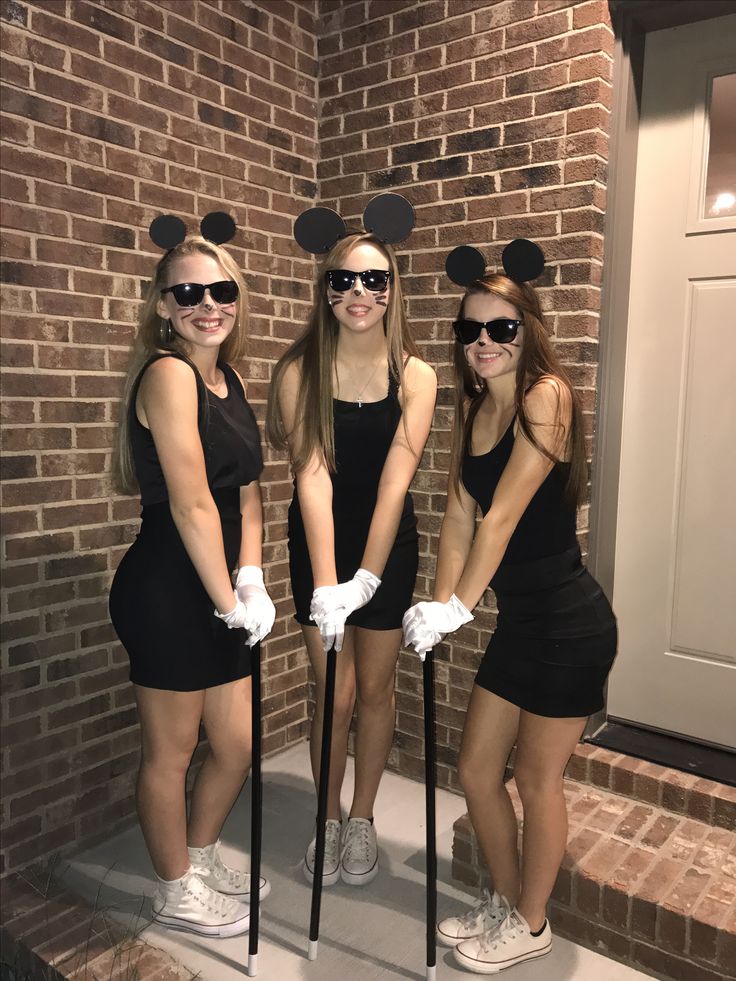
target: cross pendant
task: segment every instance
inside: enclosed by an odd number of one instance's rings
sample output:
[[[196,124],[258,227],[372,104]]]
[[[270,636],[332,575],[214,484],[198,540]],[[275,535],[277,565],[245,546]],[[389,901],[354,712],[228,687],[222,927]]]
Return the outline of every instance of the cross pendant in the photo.
[[[361,408],[363,403],[361,399],[358,399],[357,402],[358,407]]]

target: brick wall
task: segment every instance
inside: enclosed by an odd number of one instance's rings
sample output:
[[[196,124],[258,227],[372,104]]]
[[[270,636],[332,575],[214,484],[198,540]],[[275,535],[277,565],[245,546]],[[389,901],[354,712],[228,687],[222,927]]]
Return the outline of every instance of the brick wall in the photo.
[[[114,495],[109,482],[110,448],[140,295],[158,254],[147,236],[148,224],[162,210],[180,214],[193,230],[206,211],[228,208],[240,226],[232,251],[248,275],[255,338],[243,367],[251,400],[262,415],[270,364],[303,321],[311,291],[312,266],[291,240],[292,219],[316,197],[317,68],[314,0],[256,0],[245,2],[112,0],[108,2],[3,0],[3,254],[4,536],[3,655],[3,842],[7,870],[45,856],[81,838],[109,832],[133,813],[132,785],[137,765],[137,734],[127,660],[108,623],[106,596],[115,566],[137,530],[138,502]],[[289,495],[288,468],[283,459],[271,459],[264,475],[268,576],[281,615],[264,655],[265,748],[271,751],[304,735],[306,662],[291,620],[285,556],[285,501]]]
[[[559,353],[571,371],[585,410],[589,435],[592,431],[598,352],[598,329],[613,41],[606,3],[599,0],[577,3],[560,0],[425,0],[419,3],[392,0],[346,3],[323,0],[319,7],[326,12],[319,38],[321,115],[319,175],[321,198],[346,217],[360,215],[368,198],[382,190],[405,191],[417,208],[417,227],[401,259],[410,320],[427,360],[437,367],[441,386],[434,430],[413,490],[422,535],[418,597],[426,597],[431,589],[447,474],[451,394],[449,327],[461,293],[444,276],[444,259],[453,246],[466,243],[481,246],[492,263],[498,264],[502,246],[515,237],[531,237],[542,245],[549,263],[540,290]],[[458,789],[454,765],[470,687],[494,617],[491,595],[475,620],[441,648],[436,668],[439,782]],[[402,653],[399,667],[398,726],[390,765],[409,775],[423,777],[421,677],[416,658]],[[583,538],[588,516],[581,514]]]
[[[423,542],[418,595],[430,590],[446,481],[450,393],[448,324],[460,296],[442,274],[445,255],[458,242],[478,244],[496,263],[502,244],[522,234],[541,241],[550,262],[541,292],[559,348],[572,370],[590,422],[594,406],[612,41],[604,0],[345,0],[3,0],[3,218],[4,508],[3,688],[4,844],[7,870],[111,829],[131,816],[137,739],[126,660],[107,623],[106,594],[115,565],[137,529],[137,503],[111,494],[107,473],[118,397],[143,283],[154,261],[145,230],[156,213],[170,209],[191,222],[225,203],[240,225],[234,249],[251,285],[254,339],[244,368],[251,398],[261,411],[271,364],[305,318],[313,266],[290,240],[292,217],[318,198],[354,218],[379,190],[404,189],[417,208],[418,227],[402,260],[411,321],[427,358],[438,367],[442,387],[435,428],[414,488]],[[307,669],[288,594],[284,509],[292,492],[284,459],[270,456],[265,478],[268,580],[280,614],[265,662],[266,749],[276,749],[305,734]],[[475,621],[442,650],[437,666],[440,783],[456,787],[453,770],[467,695],[494,616],[490,599]],[[421,778],[421,684],[416,659],[402,653],[399,677],[399,723],[390,765]]]

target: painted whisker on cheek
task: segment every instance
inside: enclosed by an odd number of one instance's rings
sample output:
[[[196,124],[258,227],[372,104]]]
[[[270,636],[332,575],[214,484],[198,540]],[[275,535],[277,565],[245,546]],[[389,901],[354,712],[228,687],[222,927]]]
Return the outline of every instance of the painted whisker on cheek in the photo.
[[[375,303],[382,306],[387,307],[388,302],[386,293],[382,293],[375,297]]]

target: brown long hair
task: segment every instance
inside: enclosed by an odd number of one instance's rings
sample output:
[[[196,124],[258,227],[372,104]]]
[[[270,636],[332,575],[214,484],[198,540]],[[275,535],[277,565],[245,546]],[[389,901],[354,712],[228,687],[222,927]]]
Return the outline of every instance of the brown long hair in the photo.
[[[279,360],[273,372],[268,398],[266,421],[266,436],[276,449],[289,449],[288,437],[278,405],[278,394],[284,373],[290,364],[300,361],[301,379],[297,401],[296,414],[297,423],[301,425],[303,437],[293,456],[292,465],[296,473],[304,468],[315,451],[321,452],[329,471],[335,471],[335,453],[333,415],[333,369],[336,356],[339,324],[327,300],[325,274],[329,269],[339,269],[353,248],[364,243],[375,245],[388,260],[391,273],[391,287],[384,325],[388,350],[389,372],[402,384],[405,355],[420,357],[419,351],[409,333],[397,262],[393,249],[368,232],[347,235],[333,247],[318,268],[315,286],[315,301],[304,331]]]
[[[465,301],[470,294],[490,293],[506,301],[517,309],[524,324],[524,337],[516,373],[515,408],[520,428],[529,441],[552,462],[558,464],[564,462],[539,442],[532,429],[524,404],[524,397],[530,388],[544,377],[554,376],[569,391],[572,407],[572,422],[565,449],[569,452],[569,470],[565,490],[567,500],[576,505],[582,502],[586,494],[588,478],[582,415],[571,380],[553,349],[536,292],[530,285],[517,283],[503,274],[489,274],[471,284],[461,302],[458,319],[462,318]],[[455,414],[453,428],[451,472],[455,489],[459,490],[462,459],[468,449],[474,420],[487,390],[467,362],[462,344],[456,339],[453,344]]]
[[[158,315],[157,308],[162,289],[166,287],[170,266],[180,258],[200,254],[213,258],[238,285],[239,295],[234,328],[219,348],[218,361],[230,363],[238,360],[243,356],[248,326],[248,302],[247,289],[241,272],[232,256],[223,247],[198,236],[189,236],[183,242],[164,254],[158,263],[141,308],[138,327],[125,382],[115,449],[113,455],[113,478],[119,490],[126,495],[138,492],[129,433],[131,396],[140,372],[146,361],[155,354],[169,352],[180,354],[188,361],[186,342],[172,329],[169,322]]]

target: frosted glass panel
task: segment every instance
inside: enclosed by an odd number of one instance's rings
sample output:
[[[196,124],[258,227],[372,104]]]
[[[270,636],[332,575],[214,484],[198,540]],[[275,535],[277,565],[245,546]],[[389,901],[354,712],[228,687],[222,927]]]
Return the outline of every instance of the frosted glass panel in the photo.
[[[712,82],[709,116],[709,141],[703,218],[713,218],[736,215],[736,73],[713,77]]]

